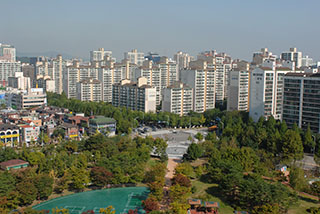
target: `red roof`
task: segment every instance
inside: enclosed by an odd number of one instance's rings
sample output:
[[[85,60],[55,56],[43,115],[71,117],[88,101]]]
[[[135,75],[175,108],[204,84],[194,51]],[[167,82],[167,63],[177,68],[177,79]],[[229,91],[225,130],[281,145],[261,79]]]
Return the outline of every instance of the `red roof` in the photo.
[[[28,164],[28,162],[18,159],[13,159],[8,161],[2,162],[1,161],[0,166],[3,167],[11,167],[20,165],[24,164]]]

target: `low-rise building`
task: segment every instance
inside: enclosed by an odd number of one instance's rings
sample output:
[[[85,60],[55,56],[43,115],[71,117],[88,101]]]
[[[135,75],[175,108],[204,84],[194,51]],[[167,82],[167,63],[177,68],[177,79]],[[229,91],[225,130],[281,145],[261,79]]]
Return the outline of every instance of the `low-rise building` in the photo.
[[[26,109],[34,107],[43,106],[47,105],[47,96],[45,92],[44,92],[42,88],[29,88],[28,90],[8,91],[5,98],[6,100],[7,106],[16,109],[20,110],[21,109]]]
[[[90,119],[89,120],[89,132],[90,134],[94,134],[97,132],[99,132],[107,136],[114,136],[116,131],[116,121],[115,119],[102,116],[96,116]]]
[[[13,159],[8,161],[2,162],[0,164],[1,169],[5,170],[18,169],[24,168],[29,166],[29,163],[25,161],[18,159]]]
[[[18,145],[20,142],[20,138],[19,127],[15,125],[7,124],[0,124],[0,137],[2,145],[7,146],[13,147]]]
[[[31,145],[38,140],[38,139],[40,132],[40,127],[36,126],[24,125],[22,125],[20,126],[21,130],[21,141],[26,144],[27,147]]]

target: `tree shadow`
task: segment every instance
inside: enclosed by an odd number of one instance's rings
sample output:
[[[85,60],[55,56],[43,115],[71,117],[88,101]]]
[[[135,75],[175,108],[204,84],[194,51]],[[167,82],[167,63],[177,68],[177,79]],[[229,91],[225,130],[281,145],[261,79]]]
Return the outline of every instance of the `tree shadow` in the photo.
[[[199,179],[201,182],[208,184],[212,183],[212,180],[209,174],[202,174]]]
[[[300,200],[311,203],[316,203],[317,205],[318,201],[317,200],[306,197],[298,196],[299,200]]]
[[[228,205],[232,207],[232,204],[230,204],[226,197],[221,192],[218,186],[213,186],[211,187],[210,187],[206,189],[206,193],[214,197],[216,197],[220,199],[225,205]]]

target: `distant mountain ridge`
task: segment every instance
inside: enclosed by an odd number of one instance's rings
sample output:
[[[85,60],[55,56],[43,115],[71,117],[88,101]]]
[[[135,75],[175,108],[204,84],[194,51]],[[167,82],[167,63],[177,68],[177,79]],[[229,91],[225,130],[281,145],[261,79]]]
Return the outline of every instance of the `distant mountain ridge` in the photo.
[[[70,59],[75,58],[75,57],[69,54],[57,52],[58,51],[47,51],[45,52],[36,52],[32,53],[26,52],[17,52],[17,56],[20,57],[33,57],[44,56],[54,58],[58,55],[62,55],[63,58]]]

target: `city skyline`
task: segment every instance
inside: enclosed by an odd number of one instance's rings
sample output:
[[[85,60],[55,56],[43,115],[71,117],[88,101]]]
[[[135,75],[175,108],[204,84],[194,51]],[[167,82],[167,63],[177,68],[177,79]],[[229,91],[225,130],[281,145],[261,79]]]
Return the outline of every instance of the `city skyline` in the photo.
[[[194,2],[188,1],[162,1],[161,4],[152,2],[142,1],[137,2],[129,1],[92,1],[88,2],[71,0],[66,2],[62,1],[49,2],[37,1],[2,1],[3,11],[0,15],[1,20],[8,20],[0,30],[0,38],[3,43],[13,44],[21,53],[32,52],[30,53],[52,51],[77,57],[89,59],[89,51],[102,47],[106,50],[112,50],[114,56],[118,59],[123,59],[123,53],[135,48],[144,53],[151,51],[172,57],[179,50],[195,55],[204,50],[215,49],[219,52],[225,52],[236,58],[251,60],[253,52],[257,51],[262,47],[266,47],[271,51],[279,56],[282,51],[286,51],[291,47],[296,47],[305,54],[316,60],[320,60],[320,55],[317,51],[320,47],[317,38],[319,30],[314,27],[317,23],[316,9],[320,5],[318,1],[308,1],[308,3],[299,1],[284,1],[278,2],[269,0],[268,4],[263,2],[249,1],[242,2],[238,1],[219,2],[207,1]]]

